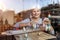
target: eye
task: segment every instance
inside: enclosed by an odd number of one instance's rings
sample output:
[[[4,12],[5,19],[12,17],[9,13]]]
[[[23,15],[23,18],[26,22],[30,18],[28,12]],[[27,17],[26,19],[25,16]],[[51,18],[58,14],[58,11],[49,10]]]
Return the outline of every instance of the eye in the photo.
[[[37,10],[38,13],[40,10]]]
[[[37,11],[32,11],[35,12]]]

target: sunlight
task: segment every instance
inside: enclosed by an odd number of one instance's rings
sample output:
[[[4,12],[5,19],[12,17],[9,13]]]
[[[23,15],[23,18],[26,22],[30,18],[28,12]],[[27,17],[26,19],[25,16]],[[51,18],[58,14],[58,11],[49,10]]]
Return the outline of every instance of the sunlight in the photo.
[[[41,6],[38,4],[37,4],[32,7],[33,9],[36,8],[41,9]]]
[[[4,11],[6,8],[4,4],[5,3],[0,2],[0,9]]]

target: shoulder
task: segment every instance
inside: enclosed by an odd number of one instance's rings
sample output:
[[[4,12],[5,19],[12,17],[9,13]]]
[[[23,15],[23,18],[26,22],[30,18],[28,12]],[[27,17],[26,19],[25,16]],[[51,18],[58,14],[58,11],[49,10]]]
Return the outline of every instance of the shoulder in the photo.
[[[42,21],[42,18],[39,18],[39,21]]]
[[[39,18],[39,19],[38,23],[41,24],[42,24],[42,18]]]

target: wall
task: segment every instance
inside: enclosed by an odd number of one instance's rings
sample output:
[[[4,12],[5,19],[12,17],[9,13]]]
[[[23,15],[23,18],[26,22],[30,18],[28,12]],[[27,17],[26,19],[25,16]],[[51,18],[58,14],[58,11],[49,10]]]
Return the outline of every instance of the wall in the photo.
[[[15,12],[12,10],[6,10],[8,11],[4,11],[3,14],[3,19],[4,23],[7,18],[9,24],[12,25],[14,24],[14,18]]]

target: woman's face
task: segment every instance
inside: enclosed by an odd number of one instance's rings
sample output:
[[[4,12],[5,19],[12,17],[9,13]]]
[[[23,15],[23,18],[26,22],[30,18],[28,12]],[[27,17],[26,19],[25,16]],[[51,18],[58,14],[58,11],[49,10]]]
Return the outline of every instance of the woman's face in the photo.
[[[32,17],[36,18],[40,17],[41,11],[40,10],[36,8],[37,9],[33,9],[32,12]]]

